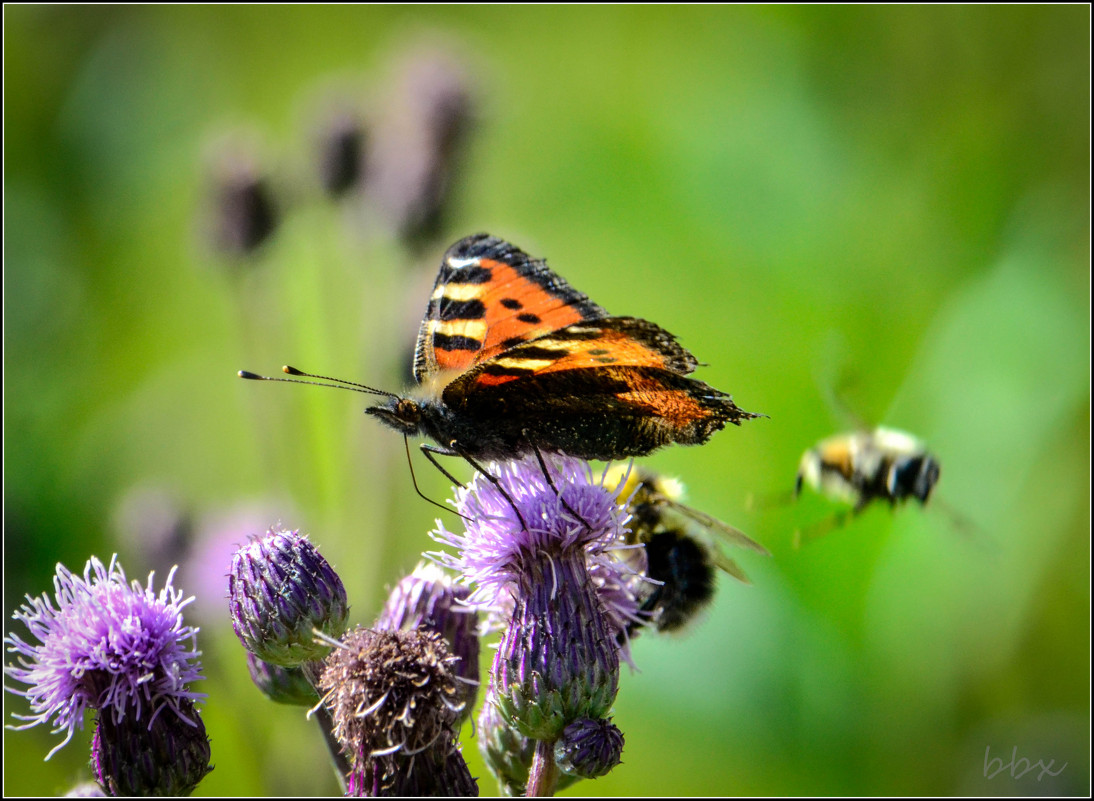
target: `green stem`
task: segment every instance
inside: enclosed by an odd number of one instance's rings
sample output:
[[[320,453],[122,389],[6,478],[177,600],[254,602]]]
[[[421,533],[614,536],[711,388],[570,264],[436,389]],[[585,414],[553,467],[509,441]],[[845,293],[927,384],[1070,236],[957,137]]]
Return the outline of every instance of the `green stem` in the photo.
[[[554,757],[554,749],[555,741],[537,740],[532,763],[530,768],[526,792],[526,797],[542,797],[553,796],[557,786],[559,772]]]

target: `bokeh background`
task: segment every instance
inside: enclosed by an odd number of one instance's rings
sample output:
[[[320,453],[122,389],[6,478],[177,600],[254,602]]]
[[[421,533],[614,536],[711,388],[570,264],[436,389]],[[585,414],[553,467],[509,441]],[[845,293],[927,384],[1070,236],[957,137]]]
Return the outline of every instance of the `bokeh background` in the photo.
[[[182,564],[177,583],[194,595],[207,673],[205,714],[216,767],[197,795],[326,794],[336,790],[319,737],[300,709],[270,705],[252,686],[225,612],[223,576],[233,545],[275,523],[307,531],[346,580],[356,623],[369,624],[389,587],[418,560],[437,511],[414,496],[400,438],[364,416],[365,395],[238,381],[240,367],[274,374],[283,363],[395,390],[408,383],[412,340],[443,250],[462,236],[485,229],[542,258],[610,311],[658,321],[708,364],[698,376],[768,417],[719,434],[704,448],[669,448],[646,462],[687,482],[692,505],[746,529],[774,558],[741,556],[753,587],[723,579],[713,609],[683,637],[642,637],[614,709],[626,739],[623,766],[564,795],[810,795],[1089,794],[1090,496],[1089,8],[1085,7],[326,7],[5,7],[4,12],[4,526],[5,620],[24,594],[47,591],[56,561],[79,570],[90,555],[118,554],[132,577]],[[921,435],[943,465],[936,508],[875,509],[797,550],[793,532],[829,518],[836,507],[817,496],[784,504],[802,452],[821,437],[854,427],[856,417]],[[59,794],[85,775],[91,727],[48,763],[41,761],[55,740],[45,729],[4,734],[6,793]],[[986,778],[984,757],[1009,759],[1052,762],[1055,777],[1017,768]],[[416,456],[417,479],[432,498],[447,497],[447,482]],[[484,795],[497,792],[466,729],[465,748]],[[364,185],[351,182],[356,142],[368,141]],[[5,693],[4,718],[26,707]]]

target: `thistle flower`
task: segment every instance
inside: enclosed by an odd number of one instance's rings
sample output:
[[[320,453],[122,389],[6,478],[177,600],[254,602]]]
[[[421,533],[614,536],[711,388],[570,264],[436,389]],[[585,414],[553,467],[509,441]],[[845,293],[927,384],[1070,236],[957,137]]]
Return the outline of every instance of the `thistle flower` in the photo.
[[[454,660],[440,634],[421,630],[377,631],[359,628],[347,635],[328,658],[319,683],[334,723],[334,733],[351,765],[348,786],[350,795],[477,795],[477,787],[456,744],[456,731],[462,707],[461,688],[451,671]]]
[[[443,636],[450,652],[456,659],[451,666],[462,687],[461,699],[464,706],[462,718],[468,717],[474,708],[479,686],[479,661],[478,616],[475,608],[465,604],[470,592],[466,587],[454,584],[450,576],[433,563],[420,563],[411,574],[400,581],[392,591],[374,627],[378,630],[409,630],[420,629],[437,632]]]
[[[348,611],[347,597],[340,578],[312,544],[297,532],[276,531],[271,529],[264,538],[256,539],[239,549],[233,558],[229,578],[229,602],[234,630],[246,649],[264,661],[286,667],[293,667],[325,657],[331,648],[316,641],[315,629],[332,638],[340,636],[345,628]]]
[[[484,733],[489,738],[520,736],[547,744],[556,742],[571,723],[586,718],[598,720],[606,717],[616,696],[621,648],[615,639],[636,616],[635,596],[628,590],[635,578],[611,552],[623,542],[627,515],[615,493],[594,480],[588,464],[575,459],[551,456],[546,463],[552,479],[549,483],[537,458],[488,466],[497,484],[479,475],[467,489],[457,491],[456,508],[467,520],[465,534],[456,535],[440,527],[433,538],[458,550],[458,555],[440,554],[437,560],[462,572],[464,580],[476,586],[469,600],[509,614],[493,665],[489,698],[497,709],[497,725],[511,728],[514,732]],[[558,776],[554,765],[543,765],[545,749],[536,744],[529,782],[537,792],[553,791]],[[510,784],[519,783],[519,775],[512,775]]]
[[[28,600],[13,616],[24,623],[40,644],[29,644],[13,633],[4,639],[10,652],[18,654],[18,664],[4,668],[8,676],[27,685],[27,689],[5,688],[28,699],[33,715],[14,715],[28,723],[10,728],[23,729],[50,722],[54,733],[66,732],[64,740],[47,754],[46,760],[71,740],[76,727],[83,728],[83,713],[88,709],[98,710],[101,722],[139,724],[147,731],[162,715],[172,715],[193,728],[200,724],[192,703],[206,696],[191,691],[187,685],[202,678],[196,645],[197,629],[183,624],[182,609],[193,600],[172,587],[173,569],[158,595],[152,588],[154,574],[149,575],[147,589],[134,580],[130,585],[114,556],[107,567],[94,556],[87,563],[81,578],[58,563],[54,580],[56,602],[46,594]]]
[[[472,92],[463,64],[440,49],[422,46],[407,54],[399,63],[388,97],[370,138],[365,173],[366,191],[370,192],[379,211],[394,233],[409,244],[416,245],[432,238],[441,227],[461,145],[471,125]]]

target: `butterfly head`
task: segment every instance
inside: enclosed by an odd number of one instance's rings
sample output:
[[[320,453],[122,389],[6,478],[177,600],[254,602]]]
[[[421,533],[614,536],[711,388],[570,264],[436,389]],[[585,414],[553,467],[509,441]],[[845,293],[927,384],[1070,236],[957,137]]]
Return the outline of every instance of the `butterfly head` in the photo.
[[[373,415],[390,427],[407,436],[413,436],[420,433],[423,417],[423,405],[414,399],[403,397],[390,397],[382,404],[370,407],[365,410],[367,414]]]

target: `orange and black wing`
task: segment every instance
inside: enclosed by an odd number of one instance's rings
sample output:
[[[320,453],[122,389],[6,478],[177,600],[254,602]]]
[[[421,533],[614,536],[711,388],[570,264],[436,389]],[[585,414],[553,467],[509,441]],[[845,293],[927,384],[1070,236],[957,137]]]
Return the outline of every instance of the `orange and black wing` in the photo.
[[[466,419],[489,423],[495,433],[518,449],[527,443],[583,458],[610,459],[643,455],[669,443],[700,444],[727,424],[758,416],[739,409],[728,395],[687,376],[698,363],[667,331],[643,319],[620,317],[579,322],[509,348],[454,379],[442,392],[443,403]]]
[[[519,345],[576,323],[606,318],[608,313],[548,268],[545,261],[532,258],[508,242],[485,234],[475,234],[459,241],[446,252],[418,336],[414,362],[414,377],[420,384],[439,372],[461,372],[483,363]]]

